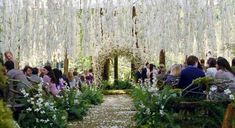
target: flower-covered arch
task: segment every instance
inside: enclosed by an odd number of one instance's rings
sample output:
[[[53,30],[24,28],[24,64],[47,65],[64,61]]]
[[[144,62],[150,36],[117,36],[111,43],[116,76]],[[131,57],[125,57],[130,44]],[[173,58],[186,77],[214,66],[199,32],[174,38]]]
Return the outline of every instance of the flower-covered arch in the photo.
[[[134,67],[134,69],[138,69],[146,60],[145,59],[144,54],[141,50],[137,48],[121,47],[116,47],[112,46],[110,47],[106,47],[99,50],[98,54],[93,57],[93,65],[95,80],[95,82],[98,86],[101,83],[102,79],[102,74],[104,70],[104,66],[107,59],[111,59],[116,56],[120,56],[127,57],[127,59],[131,61]]]

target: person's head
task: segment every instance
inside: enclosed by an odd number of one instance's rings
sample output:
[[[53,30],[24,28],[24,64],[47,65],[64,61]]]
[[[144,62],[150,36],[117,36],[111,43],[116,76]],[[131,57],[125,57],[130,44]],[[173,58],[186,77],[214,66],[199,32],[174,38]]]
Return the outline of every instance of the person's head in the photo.
[[[11,60],[13,60],[13,55],[11,51],[6,51],[4,54],[6,61]]]
[[[38,75],[39,71],[38,68],[34,67],[33,69],[32,67],[32,74],[34,75]]]
[[[149,67],[150,71],[153,71],[154,65],[153,64],[149,64]]]
[[[59,79],[62,78],[62,74],[61,70],[60,70],[56,68],[52,70],[54,71],[53,72],[56,80],[55,83],[58,84],[59,84]]]
[[[89,73],[92,73],[94,71],[91,69],[89,69]]]
[[[198,58],[195,56],[192,55],[188,57],[187,60],[187,65],[189,66],[193,66],[197,67],[198,65]]]
[[[216,66],[217,70],[229,71],[230,72],[235,75],[235,74],[232,70],[230,66],[228,61],[224,58],[222,57],[218,57],[217,60]]]
[[[179,64],[175,64],[173,65],[172,65],[170,73],[170,75],[175,76],[179,76],[181,72],[181,65]]]
[[[235,56],[232,60],[232,66],[235,66]]]
[[[216,59],[214,58],[210,58],[207,60],[207,64],[209,68],[212,67],[216,67]]]
[[[73,74],[73,76],[78,76],[78,72],[76,71],[74,71]]]
[[[204,59],[200,59],[200,63],[202,67],[203,66],[205,65],[205,60]]]
[[[52,72],[52,70],[51,66],[44,66],[43,70],[42,71],[44,75],[46,75],[50,72]]]
[[[31,67],[27,65],[27,66],[24,67],[23,71],[26,76],[31,76],[32,74],[32,67]]]
[[[51,78],[51,82],[56,83],[56,79],[53,71],[51,67],[52,66],[44,66],[43,70],[43,74],[46,75],[47,75]]]
[[[68,72],[68,80],[71,81],[74,79],[73,73],[72,72]]]
[[[148,68],[150,68],[150,66],[149,62],[146,62],[145,66]]]
[[[10,61],[6,61],[4,65],[7,71],[14,69],[14,62],[9,60]]]

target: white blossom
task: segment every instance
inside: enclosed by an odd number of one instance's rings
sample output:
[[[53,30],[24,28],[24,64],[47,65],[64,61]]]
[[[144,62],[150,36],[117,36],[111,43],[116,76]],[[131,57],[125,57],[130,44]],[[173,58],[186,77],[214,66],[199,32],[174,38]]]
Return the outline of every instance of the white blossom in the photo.
[[[164,111],[162,110],[159,111],[161,116],[165,115],[164,114]]]
[[[32,112],[32,107],[31,109],[30,107],[25,110],[30,112],[31,110]]]
[[[40,110],[41,109],[37,108],[36,107],[35,112],[39,112]]]
[[[225,91],[224,89],[224,93],[227,95],[231,94],[231,90],[230,89],[226,89]]]
[[[213,86],[209,89],[212,91],[216,91],[217,90],[217,86]]]
[[[39,113],[44,114],[45,114],[45,111],[42,111]]]
[[[230,94],[232,95],[229,95],[229,97],[232,101],[233,100],[235,99],[234,96],[234,95]]]

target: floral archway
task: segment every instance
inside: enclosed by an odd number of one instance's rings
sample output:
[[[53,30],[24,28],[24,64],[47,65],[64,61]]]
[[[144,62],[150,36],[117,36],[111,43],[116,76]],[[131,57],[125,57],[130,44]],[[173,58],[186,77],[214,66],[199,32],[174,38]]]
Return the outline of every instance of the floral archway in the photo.
[[[144,56],[146,55],[139,49],[137,48],[131,48],[123,46],[122,47],[118,46],[119,47],[111,46],[109,47],[104,47],[99,50],[97,55],[93,56],[93,67],[95,79],[95,82],[98,86],[101,82],[102,80],[102,74],[104,70],[104,67],[106,60],[110,59],[116,56],[121,56],[125,57],[129,60],[131,61],[134,66],[134,69],[138,69],[141,65],[142,63],[143,65],[146,60]]]

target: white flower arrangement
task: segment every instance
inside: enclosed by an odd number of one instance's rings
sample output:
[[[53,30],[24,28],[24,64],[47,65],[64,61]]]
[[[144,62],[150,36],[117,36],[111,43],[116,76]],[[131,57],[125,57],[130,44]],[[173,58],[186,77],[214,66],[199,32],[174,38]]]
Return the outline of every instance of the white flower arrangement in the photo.
[[[52,126],[60,124],[58,123],[57,124],[54,122],[58,122],[61,121],[61,119],[64,120],[64,122],[67,122],[67,112],[65,116],[64,113],[65,112],[67,111],[61,112],[64,110],[58,110],[56,107],[54,102],[55,102],[53,98],[47,95],[46,94],[42,89],[40,85],[39,86],[36,90],[36,88],[32,88],[33,90],[32,92],[30,91],[32,94],[29,93],[25,90],[20,91],[23,93],[26,102],[25,105],[28,106],[27,109],[22,113],[26,116],[22,116],[24,117],[20,122],[21,122],[21,125],[25,123],[25,125],[31,125],[31,124],[27,124],[24,120],[25,120],[24,118],[27,120],[32,120],[32,119],[28,119],[27,117],[31,117],[29,118],[35,117],[35,119],[33,119],[35,124],[32,124],[33,125],[40,127],[48,127],[49,124],[52,123],[51,127]],[[52,116],[53,114],[53,118]],[[29,127],[31,126],[27,126]],[[63,119],[62,118],[63,116]]]
[[[97,52],[97,55],[93,57],[93,67],[94,71],[95,81],[96,84],[100,84],[102,80],[102,72],[104,68],[104,65],[107,59],[111,59],[113,57],[117,55],[120,56],[124,56],[128,58],[128,59],[134,63],[136,69],[140,67],[144,62],[146,62],[145,57],[142,55],[145,55],[140,49],[127,46],[120,46],[116,45],[110,46],[111,45],[107,46],[101,47],[105,49],[99,49],[99,52]]]

